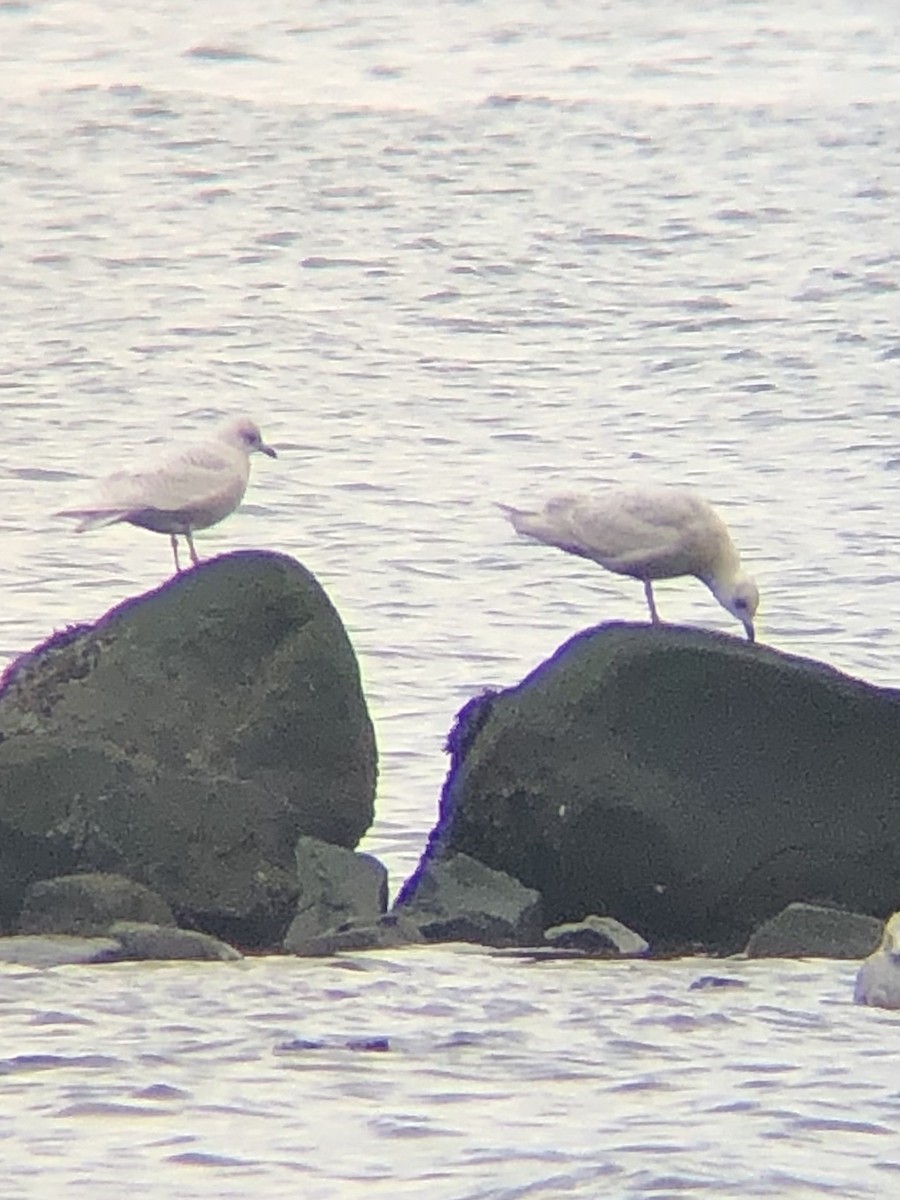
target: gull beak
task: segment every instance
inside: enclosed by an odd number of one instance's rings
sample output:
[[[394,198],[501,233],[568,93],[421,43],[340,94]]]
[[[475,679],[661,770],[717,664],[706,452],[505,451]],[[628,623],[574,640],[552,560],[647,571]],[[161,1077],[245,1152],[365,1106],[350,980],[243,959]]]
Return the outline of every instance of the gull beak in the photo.
[[[748,642],[754,643],[756,639],[754,624],[749,620],[742,621],[746,634]]]
[[[260,443],[258,449],[267,456],[274,459],[278,457],[274,448],[264,443]]]

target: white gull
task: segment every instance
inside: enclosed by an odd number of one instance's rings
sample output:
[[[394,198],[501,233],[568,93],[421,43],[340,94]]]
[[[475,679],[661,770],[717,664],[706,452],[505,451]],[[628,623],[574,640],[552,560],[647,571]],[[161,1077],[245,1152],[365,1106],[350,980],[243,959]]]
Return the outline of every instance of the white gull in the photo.
[[[882,940],[878,948],[862,963],[855,982],[854,999],[857,1003],[889,1009],[900,1009],[900,913],[894,913],[887,921],[884,927]]]
[[[518,533],[595,562],[616,574],[631,576],[643,582],[652,623],[660,623],[651,581],[693,575],[707,586],[721,605],[741,622],[750,641],[755,639],[753,619],[759,602],[757,584],[742,570],[739,556],[725,524],[705,499],[688,489],[662,487],[621,489],[602,495],[567,494],[550,498],[539,510],[524,510],[500,504]]]
[[[189,445],[141,468],[118,471],[98,481],[94,496],[82,505],[61,511],[56,515],[79,518],[77,532],[121,522],[170,535],[176,571],[180,571],[177,537],[181,534],[186,539],[192,563],[199,561],[193,542],[194,531],[210,527],[231,514],[242,500],[249,480],[249,455],[256,450],[275,458],[276,451],[264,443],[258,426],[247,417],[236,417],[222,424],[207,441]]]

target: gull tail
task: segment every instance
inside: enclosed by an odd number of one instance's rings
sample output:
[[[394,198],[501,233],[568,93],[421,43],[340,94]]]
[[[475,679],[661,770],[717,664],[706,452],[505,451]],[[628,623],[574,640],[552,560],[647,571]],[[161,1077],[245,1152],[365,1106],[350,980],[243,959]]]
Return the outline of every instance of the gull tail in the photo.
[[[75,532],[82,532],[116,523],[126,519],[132,509],[106,509],[84,508],[82,509],[70,509],[58,511],[52,515],[58,517],[77,518],[79,522],[75,527]]]

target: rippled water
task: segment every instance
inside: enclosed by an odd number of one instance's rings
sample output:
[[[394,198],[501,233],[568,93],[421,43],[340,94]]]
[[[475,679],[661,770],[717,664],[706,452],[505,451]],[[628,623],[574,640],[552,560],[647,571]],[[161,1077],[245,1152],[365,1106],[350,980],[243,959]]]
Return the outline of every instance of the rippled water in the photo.
[[[335,961],[267,960],[235,966],[173,965],[62,969],[46,974],[4,968],[0,975],[3,1050],[0,1062],[0,1140],[18,1163],[15,1195],[122,1196],[135,1187],[152,1196],[282,1197],[399,1196],[484,1200],[561,1196],[886,1197],[895,1194],[900,1166],[900,1107],[895,1060],[896,1017],[852,1006],[848,964],[716,964],[710,987],[710,963],[694,959],[648,967],[630,963],[535,963],[429,949]]]
[[[575,630],[605,618],[644,616],[640,587],[516,539],[491,505],[573,486],[648,479],[696,483],[722,508],[763,588],[762,638],[876,681],[896,684],[898,572],[900,149],[897,15],[885,3],[574,3],[232,2],[109,6],[0,0],[0,386],[5,430],[0,485],[4,562],[0,655],[10,658],[51,631],[159,582],[170,568],[167,540],[126,528],[77,537],[51,515],[89,478],[236,408],[253,412],[281,458],[258,463],[243,512],[198,539],[203,554],[259,544],[296,555],[315,571],[338,605],[358,649],[383,755],[377,824],[366,844],[400,879],[411,870],[436,813],[444,736],[458,707],[478,688],[515,682]],[[468,1197],[577,1194],[856,1195],[892,1195],[898,1113],[878,1056],[891,1019],[846,1007],[846,968],[752,968],[752,992],[684,994],[681,967],[531,967],[425,956],[342,967],[253,963],[221,1004],[219,973],[183,967],[4,978],[28,1034],[5,1022],[8,1059],[78,1046],[91,1062],[11,1074],[3,1095],[25,1191],[48,1180],[120,1196],[125,1179],[161,1195],[243,1195],[261,1170],[267,1195],[423,1194]],[[343,1007],[360,1026],[390,1033],[392,1052],[276,1056],[274,1042],[308,1028],[344,1035]],[[677,583],[658,589],[664,616],[734,628],[701,587]],[[472,1021],[470,1004],[497,1039],[447,1044]],[[74,1013],[88,1025],[40,1023],[42,1010]],[[347,1006],[327,1003],[330,987],[349,991]]]

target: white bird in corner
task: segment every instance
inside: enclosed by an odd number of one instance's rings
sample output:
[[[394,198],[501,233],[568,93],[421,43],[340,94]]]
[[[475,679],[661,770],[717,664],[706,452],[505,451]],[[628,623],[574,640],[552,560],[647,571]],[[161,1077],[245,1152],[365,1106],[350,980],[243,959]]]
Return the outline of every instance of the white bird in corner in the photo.
[[[702,580],[720,604],[742,623],[749,641],[755,641],[754,618],[759,599],[757,585],[741,568],[740,558],[725,524],[705,499],[688,489],[662,487],[650,489],[622,489],[603,495],[566,494],[550,498],[541,509],[532,512],[500,504],[518,533],[593,561],[613,572],[642,580],[653,625],[660,623],[653,592],[652,581],[690,575]]]
[[[190,445],[142,468],[118,471],[100,480],[93,498],[83,505],[61,511],[55,515],[78,518],[77,533],[123,521],[156,532],[169,534],[177,572],[181,571],[177,538],[180,534],[186,539],[192,563],[199,563],[193,540],[194,531],[210,527],[231,514],[241,502],[249,480],[249,456],[254,450],[276,458],[275,450],[264,443],[258,426],[247,417],[236,417],[222,424],[207,441]]]
[[[900,1009],[900,913],[895,912],[885,924],[881,943],[873,953],[862,963],[855,982],[854,999],[857,1003],[890,1009]]]

